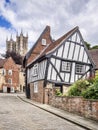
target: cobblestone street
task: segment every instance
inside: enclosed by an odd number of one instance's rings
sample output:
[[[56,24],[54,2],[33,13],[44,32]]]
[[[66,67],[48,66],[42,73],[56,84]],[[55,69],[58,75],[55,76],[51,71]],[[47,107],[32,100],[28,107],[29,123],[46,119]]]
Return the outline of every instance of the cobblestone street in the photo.
[[[49,113],[34,106],[24,102],[19,99],[16,94],[0,94],[0,130],[85,130],[76,125],[69,122]]]

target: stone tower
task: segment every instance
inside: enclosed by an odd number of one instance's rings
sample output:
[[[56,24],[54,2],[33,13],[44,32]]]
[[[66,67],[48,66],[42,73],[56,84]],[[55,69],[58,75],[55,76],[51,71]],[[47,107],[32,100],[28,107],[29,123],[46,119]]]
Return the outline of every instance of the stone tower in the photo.
[[[11,52],[12,52],[12,51],[17,53],[18,54],[22,56],[25,56],[26,52],[27,54],[28,48],[28,34],[27,36],[23,36],[22,30],[19,37],[17,33],[16,40],[15,42],[12,38],[12,35],[10,39],[11,40],[6,39],[6,51]]]

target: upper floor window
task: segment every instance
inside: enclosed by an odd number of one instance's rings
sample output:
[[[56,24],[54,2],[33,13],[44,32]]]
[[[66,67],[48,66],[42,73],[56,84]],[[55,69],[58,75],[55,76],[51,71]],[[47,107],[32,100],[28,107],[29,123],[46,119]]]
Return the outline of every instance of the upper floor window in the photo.
[[[9,85],[10,84],[12,84],[12,79],[10,77],[8,80]]]
[[[2,75],[6,75],[6,70],[4,68],[2,71]]]
[[[85,66],[81,64],[76,64],[76,73],[83,74],[85,71]]]
[[[38,74],[38,64],[35,64],[33,68],[33,76],[37,76]]]
[[[8,70],[8,75],[12,75],[12,70]]]
[[[46,45],[46,39],[42,39],[42,45]]]
[[[62,61],[61,71],[63,71],[66,72],[64,71],[70,72],[71,68],[71,62]]]

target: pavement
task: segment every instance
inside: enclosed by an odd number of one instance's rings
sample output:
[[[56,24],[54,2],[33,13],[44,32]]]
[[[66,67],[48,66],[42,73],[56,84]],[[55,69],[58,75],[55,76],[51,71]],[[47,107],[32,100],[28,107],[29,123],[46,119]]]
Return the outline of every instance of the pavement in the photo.
[[[88,130],[98,130],[98,122],[93,120],[88,119],[75,114],[70,113],[66,111],[56,108],[46,104],[42,104],[37,102],[35,102],[31,100],[26,98],[24,94],[17,94],[17,97],[23,101],[39,108],[46,111],[59,117],[75,124],[84,128]]]

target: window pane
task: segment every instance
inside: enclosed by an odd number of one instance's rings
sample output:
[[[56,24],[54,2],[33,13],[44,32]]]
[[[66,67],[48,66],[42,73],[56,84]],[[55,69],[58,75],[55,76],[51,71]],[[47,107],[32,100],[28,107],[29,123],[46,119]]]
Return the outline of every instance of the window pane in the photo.
[[[12,75],[12,70],[8,70],[8,75]]]
[[[85,71],[85,66],[80,64],[76,64],[76,73],[84,73]]]
[[[34,64],[33,71],[33,76],[37,76],[38,74],[38,64],[36,64],[35,66]]]
[[[11,84],[12,84],[12,79],[8,79],[8,83]]]
[[[46,39],[42,39],[42,45],[46,45]]]
[[[71,63],[69,62],[62,61],[62,71],[68,71],[69,72],[71,68]]]
[[[34,82],[34,93],[38,93],[38,82]]]
[[[2,71],[2,75],[6,75],[6,70],[4,68]]]

